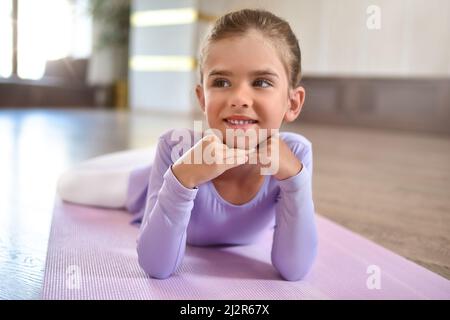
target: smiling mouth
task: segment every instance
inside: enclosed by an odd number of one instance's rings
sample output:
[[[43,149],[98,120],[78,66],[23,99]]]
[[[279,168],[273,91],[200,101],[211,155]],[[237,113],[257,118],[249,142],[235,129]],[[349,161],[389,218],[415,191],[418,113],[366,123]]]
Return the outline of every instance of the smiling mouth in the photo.
[[[256,120],[238,120],[228,119],[224,119],[224,122],[228,125],[232,127],[244,127],[242,128],[248,127],[254,124],[258,123],[258,121]]]
[[[251,128],[257,124],[259,122],[255,120],[233,120],[225,119],[223,120],[225,123],[226,127],[227,127],[231,129],[239,129],[246,130]]]

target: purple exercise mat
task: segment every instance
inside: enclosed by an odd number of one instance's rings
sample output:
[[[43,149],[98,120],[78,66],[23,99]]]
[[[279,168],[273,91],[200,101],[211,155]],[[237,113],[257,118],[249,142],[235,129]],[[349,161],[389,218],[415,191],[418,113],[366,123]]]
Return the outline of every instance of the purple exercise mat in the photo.
[[[42,298],[47,299],[330,299],[450,299],[450,281],[318,215],[319,249],[317,258],[310,273],[303,281],[291,282],[282,280],[270,263],[270,252],[272,240],[272,230],[263,233],[257,242],[248,246],[187,247],[182,266],[173,276],[165,280],[151,279],[139,268],[135,247],[138,228],[129,224],[131,215],[122,211],[85,207],[64,203],[58,200],[55,207],[48,249]],[[379,272],[379,282],[373,280],[375,276],[374,270]],[[372,287],[378,283],[379,289]]]

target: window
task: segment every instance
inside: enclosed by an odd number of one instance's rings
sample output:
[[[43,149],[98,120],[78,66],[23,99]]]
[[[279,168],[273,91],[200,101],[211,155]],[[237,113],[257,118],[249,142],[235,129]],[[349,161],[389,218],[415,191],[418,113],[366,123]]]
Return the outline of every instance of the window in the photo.
[[[37,80],[43,77],[47,61],[60,59],[70,56],[76,58],[84,58],[90,56],[91,42],[91,20],[88,15],[89,0],[17,0],[17,74],[20,78]],[[12,72],[13,49],[12,10],[12,0],[0,0],[0,33],[1,45],[0,56],[0,75],[4,77],[10,76]]]

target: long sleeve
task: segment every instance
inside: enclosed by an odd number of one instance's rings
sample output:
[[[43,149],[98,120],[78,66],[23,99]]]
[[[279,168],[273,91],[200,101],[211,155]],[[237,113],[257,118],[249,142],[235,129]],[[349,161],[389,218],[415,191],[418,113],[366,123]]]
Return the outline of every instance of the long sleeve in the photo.
[[[312,195],[312,151],[311,146],[306,145],[304,148],[293,151],[302,162],[303,166],[302,170],[296,175],[287,179],[279,181],[280,191],[276,205],[276,224],[274,232],[271,256],[273,265],[279,272],[284,279],[294,281],[302,279],[309,271],[313,263],[317,253],[318,240],[315,221],[315,212]]]
[[[150,176],[145,211],[137,242],[137,250],[139,263],[145,272],[151,276],[157,278],[167,278],[175,271],[183,259],[186,245],[186,233],[194,200],[199,189],[190,189],[183,186],[174,175],[171,168],[172,164],[170,157],[171,151],[164,139],[160,138],[157,149]]]

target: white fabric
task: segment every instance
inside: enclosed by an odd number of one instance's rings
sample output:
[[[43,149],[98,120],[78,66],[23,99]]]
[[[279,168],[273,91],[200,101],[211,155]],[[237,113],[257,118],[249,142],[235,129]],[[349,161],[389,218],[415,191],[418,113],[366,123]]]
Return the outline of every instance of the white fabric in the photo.
[[[112,208],[123,208],[126,202],[130,173],[136,168],[152,163],[156,150],[156,146],[147,148],[123,151],[104,155],[91,159],[81,163],[62,174],[58,182],[57,192],[63,200],[79,204],[105,207]]]

